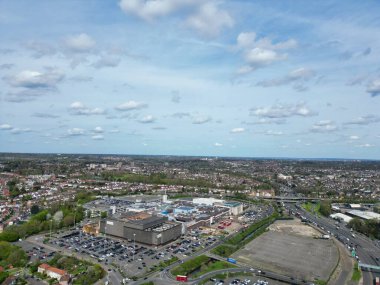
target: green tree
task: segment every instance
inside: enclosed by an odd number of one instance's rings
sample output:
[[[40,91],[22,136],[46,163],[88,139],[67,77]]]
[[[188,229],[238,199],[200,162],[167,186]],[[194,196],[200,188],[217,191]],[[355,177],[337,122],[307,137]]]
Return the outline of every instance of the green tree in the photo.
[[[36,205],[32,205],[31,210],[31,214],[34,215],[38,213],[39,213],[40,209],[38,205],[34,204]]]
[[[320,205],[320,209],[319,210],[321,214],[327,217],[332,213],[331,206],[331,202],[329,201],[321,201]]]

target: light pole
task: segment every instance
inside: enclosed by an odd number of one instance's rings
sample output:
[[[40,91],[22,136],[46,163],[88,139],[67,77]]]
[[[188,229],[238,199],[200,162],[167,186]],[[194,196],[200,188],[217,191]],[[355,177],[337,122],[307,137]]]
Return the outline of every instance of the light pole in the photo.
[[[133,237],[134,235],[134,240],[133,253],[133,260],[134,262],[135,252],[135,238],[136,234],[134,232]]]
[[[52,230],[52,221],[53,221],[51,218],[50,223],[50,238],[51,240]]]

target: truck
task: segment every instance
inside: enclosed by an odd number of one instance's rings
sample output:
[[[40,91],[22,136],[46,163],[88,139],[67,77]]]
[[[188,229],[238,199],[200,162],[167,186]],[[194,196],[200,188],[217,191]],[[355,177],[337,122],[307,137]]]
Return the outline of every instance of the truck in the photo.
[[[188,277],[184,275],[177,275],[176,278],[177,281],[183,282],[187,282],[188,281]]]
[[[237,262],[235,259],[231,258],[227,258],[227,262],[229,262],[233,264],[236,264]]]

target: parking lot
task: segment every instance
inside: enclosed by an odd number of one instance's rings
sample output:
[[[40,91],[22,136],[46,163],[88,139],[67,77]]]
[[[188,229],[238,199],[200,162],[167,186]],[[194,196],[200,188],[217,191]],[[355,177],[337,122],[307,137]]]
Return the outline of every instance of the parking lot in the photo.
[[[123,240],[108,236],[95,236],[83,233],[78,229],[73,231],[67,232],[49,241],[48,244],[60,250],[71,251],[77,254],[91,257],[100,263],[112,268],[111,270],[119,270],[129,277],[138,276],[142,276],[150,271],[155,270],[160,263],[175,258],[181,259],[191,255],[202,248],[210,246],[217,241],[217,237],[208,236],[202,236],[199,232],[194,231],[172,243],[159,247],[138,244],[131,240]]]
[[[338,251],[332,240],[321,239],[313,238],[313,229],[295,220],[293,221],[277,221],[270,227],[271,229],[248,244],[242,249],[231,256],[237,260],[251,266],[290,276],[299,279],[314,280],[314,278],[327,280],[331,272],[338,261]]]
[[[283,285],[288,284],[282,282],[273,280],[263,277],[259,277],[252,275],[254,276],[238,276],[221,279],[217,278],[211,278],[204,284],[207,285]]]

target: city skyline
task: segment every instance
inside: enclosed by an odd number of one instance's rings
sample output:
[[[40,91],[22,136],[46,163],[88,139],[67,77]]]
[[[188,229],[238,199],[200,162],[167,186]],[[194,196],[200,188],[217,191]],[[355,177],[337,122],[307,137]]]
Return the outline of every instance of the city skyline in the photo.
[[[363,3],[347,0],[343,6],[337,1],[326,1],[322,3],[306,3],[302,1],[217,1],[181,0],[142,1],[138,0],[102,1],[37,1],[32,6],[26,1],[1,1],[0,6],[0,79],[1,95],[0,136],[1,152],[78,153],[252,157],[379,159],[380,121],[379,109],[380,91],[380,19],[380,4],[374,1]]]

